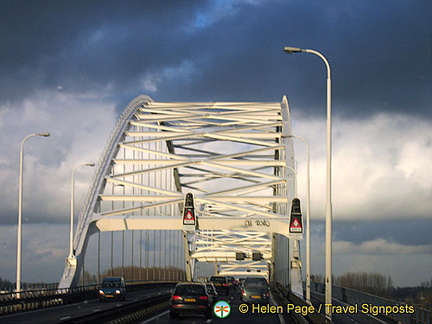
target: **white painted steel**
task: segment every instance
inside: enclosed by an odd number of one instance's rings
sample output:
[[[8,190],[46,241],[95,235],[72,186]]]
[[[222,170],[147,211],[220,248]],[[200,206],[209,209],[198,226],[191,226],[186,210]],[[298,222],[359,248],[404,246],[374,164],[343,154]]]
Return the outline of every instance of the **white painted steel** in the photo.
[[[84,166],[88,166],[92,167],[96,165],[93,163],[88,163],[86,164],[82,164],[78,165],[73,169],[71,177],[70,196],[71,194],[70,203],[70,229],[69,250],[69,254],[68,259],[70,259],[69,262],[75,262],[71,260],[75,258],[73,251],[73,244],[74,222],[74,179],[75,173],[77,169]]]
[[[96,232],[134,230],[167,230],[180,232],[182,228],[182,211],[185,193],[194,193],[195,209],[200,229],[192,233],[183,232],[186,263],[190,270],[189,277],[193,276],[195,262],[217,262],[217,268],[224,273],[250,273],[267,275],[272,268],[276,279],[288,284],[290,259],[294,257],[288,255],[289,219],[290,203],[295,196],[295,175],[292,139],[287,137],[291,132],[288,103],[285,96],[281,102],[264,103],[260,102],[206,102],[178,103],[154,102],[148,97],[142,96],[135,99],[125,110],[115,130],[99,163],[95,180],[84,209],[81,215],[74,246],[78,263],[76,268],[67,264],[60,287],[68,287],[77,282],[89,236]],[[235,252],[244,252],[249,258],[244,261],[235,261]],[[250,259],[253,252],[263,253],[263,260],[254,262]],[[273,248],[273,235],[278,235],[279,247]],[[278,256],[274,255],[273,250],[278,250]]]

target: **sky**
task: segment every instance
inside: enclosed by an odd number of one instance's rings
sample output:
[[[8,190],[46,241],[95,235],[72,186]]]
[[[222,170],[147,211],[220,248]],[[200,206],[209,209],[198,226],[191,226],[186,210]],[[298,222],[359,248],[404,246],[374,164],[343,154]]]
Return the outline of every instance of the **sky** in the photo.
[[[58,282],[63,272],[64,260],[68,253],[70,181],[73,168],[80,163],[97,162],[120,113],[132,99],[144,93],[157,101],[251,101],[278,102],[286,94],[290,104],[293,133],[308,140],[311,148],[312,273],[324,274],[324,260],[326,77],[325,65],[318,56],[306,53],[284,54],[283,47],[290,46],[313,49],[323,53],[331,64],[333,123],[333,269],[335,275],[351,272],[375,272],[391,276],[395,286],[415,286],[432,278],[432,171],[432,2],[427,0],[343,0],[306,1],[288,0],[82,1],[12,1],[0,0],[0,232],[0,278],[15,281],[19,159],[19,144],[27,134],[50,131],[51,137],[30,138],[25,145],[23,232],[23,281]],[[93,176],[93,168],[87,167],[77,171],[75,183],[77,210],[83,201]],[[299,142],[294,145],[300,180],[305,178],[305,147]],[[305,181],[298,180],[299,197],[305,196]]]

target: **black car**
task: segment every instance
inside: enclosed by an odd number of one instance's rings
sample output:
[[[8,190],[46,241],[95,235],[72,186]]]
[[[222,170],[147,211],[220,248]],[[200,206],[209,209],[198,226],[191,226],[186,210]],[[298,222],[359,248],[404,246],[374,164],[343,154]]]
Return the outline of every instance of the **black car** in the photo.
[[[177,318],[181,315],[186,314],[202,314],[207,318],[211,318],[212,314],[213,304],[207,289],[206,284],[202,283],[194,282],[185,282],[177,284],[172,294],[170,301],[170,318]]]
[[[214,285],[218,293],[223,293],[227,295],[229,294],[229,286],[227,278],[224,276],[212,276],[209,281]]]
[[[103,279],[101,286],[99,290],[99,297],[100,301],[115,300],[126,300],[126,287],[124,278],[120,277],[109,277]]]

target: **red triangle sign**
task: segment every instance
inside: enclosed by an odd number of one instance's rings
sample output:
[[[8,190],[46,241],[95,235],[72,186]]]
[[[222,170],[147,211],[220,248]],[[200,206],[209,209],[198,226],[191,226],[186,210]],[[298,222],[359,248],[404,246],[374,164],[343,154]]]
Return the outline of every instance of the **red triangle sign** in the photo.
[[[290,225],[290,232],[297,232],[301,233],[302,231],[302,225],[298,218],[297,217],[293,217],[293,219]]]
[[[187,210],[184,215],[183,220],[183,224],[186,225],[195,225],[195,216],[193,211],[191,210]]]
[[[191,212],[192,211],[188,211],[185,217],[185,219],[190,220],[194,219],[193,218],[193,216]]]

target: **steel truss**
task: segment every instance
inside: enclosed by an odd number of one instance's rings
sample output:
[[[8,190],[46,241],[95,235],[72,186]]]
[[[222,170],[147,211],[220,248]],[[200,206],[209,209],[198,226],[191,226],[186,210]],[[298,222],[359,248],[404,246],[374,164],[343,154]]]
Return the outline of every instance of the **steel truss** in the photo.
[[[182,212],[184,197],[188,191],[194,194],[196,214],[199,226],[195,232],[184,232],[185,258],[192,278],[195,262],[216,262],[220,273],[237,275],[250,273],[268,275],[275,279],[289,283],[291,261],[294,255],[298,259],[298,250],[288,255],[288,229],[290,202],[295,196],[295,182],[294,159],[288,103],[285,97],[279,102],[155,102],[146,96],[139,96],[126,108],[115,130],[99,163],[97,172],[79,223],[74,243],[76,260],[68,260],[61,284],[62,288],[76,284],[89,236],[95,232],[137,229],[182,229]],[[262,260],[252,261],[253,252],[262,254]],[[236,252],[245,253],[246,260],[236,260]]]

